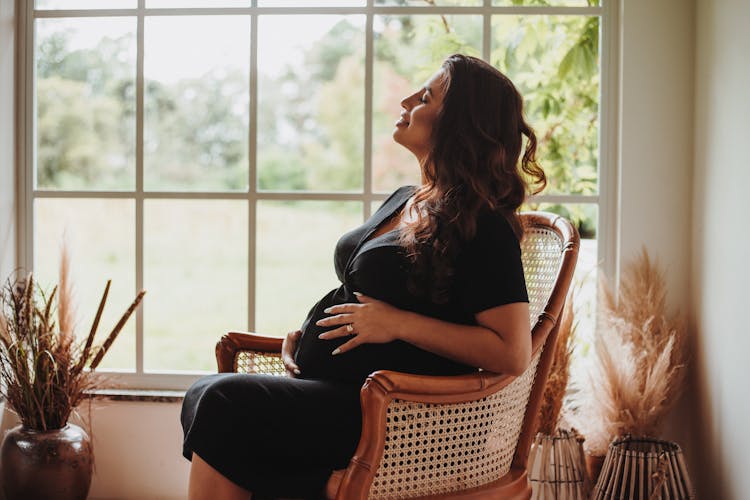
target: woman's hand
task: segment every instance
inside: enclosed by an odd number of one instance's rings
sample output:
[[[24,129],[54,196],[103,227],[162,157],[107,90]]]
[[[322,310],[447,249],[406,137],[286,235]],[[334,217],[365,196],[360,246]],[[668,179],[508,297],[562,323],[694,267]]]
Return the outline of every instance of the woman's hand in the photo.
[[[302,334],[301,330],[296,330],[288,333],[284,339],[282,344],[281,355],[282,361],[289,377],[294,378],[301,373],[297,365],[294,360],[294,353],[296,349],[296,346]]]
[[[319,335],[320,339],[333,339],[353,335],[355,336],[331,353],[335,355],[346,352],[364,343],[387,343],[399,338],[399,329],[403,324],[405,318],[408,313],[386,303],[355,292],[359,303],[348,303],[337,305],[328,308],[323,311],[333,316],[316,321],[316,325],[338,327]]]

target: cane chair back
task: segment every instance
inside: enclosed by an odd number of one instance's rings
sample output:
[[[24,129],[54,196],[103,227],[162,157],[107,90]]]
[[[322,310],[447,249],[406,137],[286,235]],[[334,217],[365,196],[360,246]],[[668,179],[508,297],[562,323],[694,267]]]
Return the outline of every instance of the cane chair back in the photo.
[[[235,361],[235,366],[233,371],[237,373],[255,373],[279,376],[285,376],[286,372],[282,361],[280,353],[269,353],[250,351],[239,351],[236,356]]]

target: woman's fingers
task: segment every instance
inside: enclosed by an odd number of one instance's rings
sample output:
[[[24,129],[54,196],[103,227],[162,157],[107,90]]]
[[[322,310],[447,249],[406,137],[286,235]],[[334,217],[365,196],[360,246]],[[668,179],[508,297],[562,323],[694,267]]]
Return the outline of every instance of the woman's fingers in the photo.
[[[288,333],[282,344],[282,361],[289,376],[293,378],[301,373],[299,368],[294,359],[294,353],[297,344],[302,333],[301,330],[297,330]]]
[[[317,337],[324,340],[327,340],[353,335],[357,333],[353,328],[348,328],[349,324],[324,332]]]
[[[358,292],[353,292],[359,303],[344,303],[328,307],[322,312],[329,314],[334,314],[351,313],[355,312],[365,304],[370,303],[378,302],[377,300]]]
[[[332,355],[342,354],[355,348],[363,343],[359,340],[360,336],[354,336],[354,337],[337,348],[332,351]]]
[[[334,326],[348,324],[352,322],[352,314],[337,314],[321,319],[316,322],[316,326]]]
[[[329,307],[323,310],[324,313],[328,314],[332,314],[352,313],[362,306],[361,304],[353,303],[343,303],[345,304],[340,304]]]
[[[377,300],[363,294],[359,292],[354,292],[355,296],[356,296],[358,301],[363,304],[366,303],[374,302],[378,302]]]

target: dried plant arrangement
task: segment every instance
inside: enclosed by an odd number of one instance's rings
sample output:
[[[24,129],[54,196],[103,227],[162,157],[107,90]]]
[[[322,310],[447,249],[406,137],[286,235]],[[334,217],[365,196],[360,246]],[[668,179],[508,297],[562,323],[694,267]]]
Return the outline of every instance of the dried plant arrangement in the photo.
[[[658,264],[650,258],[646,250],[642,249],[641,253],[625,267],[617,294],[603,276],[600,283],[597,335],[594,341],[595,356],[589,373],[589,384],[583,384],[572,405],[576,410],[570,416],[585,435],[587,452],[592,455],[604,455],[613,439],[620,436],[656,436],[661,421],[682,392],[686,359],[684,348],[686,332],[684,321],[679,314],[669,314],[666,303],[666,286],[663,273]]]
[[[543,395],[539,415],[537,432],[550,436],[554,434],[559,422],[570,374],[570,364],[574,347],[577,324],[573,307],[573,295],[572,290],[565,303],[556,341],[556,349]]]
[[[98,387],[101,380],[95,370],[124,326],[143,298],[145,291],[141,291],[100,345],[94,345],[94,340],[109,292],[111,281],[107,282],[89,333],[83,342],[78,342],[74,333],[75,312],[69,275],[69,261],[67,253],[63,248],[59,283],[48,295],[37,285],[32,274],[15,282],[9,278],[0,293],[0,374],[2,381],[0,392],[26,428],[38,431],[59,429],[65,426],[72,411],[83,400],[86,391]]]

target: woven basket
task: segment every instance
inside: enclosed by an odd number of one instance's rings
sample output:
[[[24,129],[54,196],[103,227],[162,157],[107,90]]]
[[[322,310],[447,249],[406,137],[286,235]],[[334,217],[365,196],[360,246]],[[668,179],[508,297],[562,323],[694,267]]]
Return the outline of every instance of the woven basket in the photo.
[[[695,495],[688,475],[681,448],[675,443],[650,438],[626,436],[611,442],[600,475],[593,492],[592,499],[665,500],[670,499],[694,499]]]
[[[574,429],[570,431],[558,429],[553,436],[537,433],[531,448],[527,468],[532,489],[532,499],[582,500],[588,498],[591,486],[585,462],[582,444],[584,440]]]

